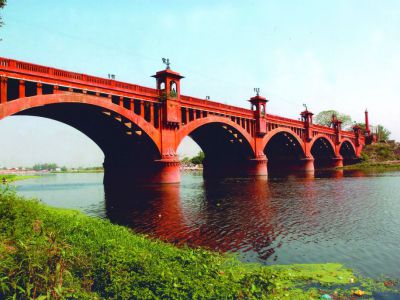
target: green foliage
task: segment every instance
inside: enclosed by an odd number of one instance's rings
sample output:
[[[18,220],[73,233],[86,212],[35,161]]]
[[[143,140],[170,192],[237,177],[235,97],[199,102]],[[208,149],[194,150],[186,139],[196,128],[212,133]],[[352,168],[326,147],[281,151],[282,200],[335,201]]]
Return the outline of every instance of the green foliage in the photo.
[[[377,127],[377,131],[378,141],[387,141],[389,138],[391,133],[388,129],[381,125],[378,125]]]
[[[47,170],[53,171],[57,169],[58,168],[57,164],[53,163],[43,163],[41,164],[35,164],[32,169],[36,171],[40,171]]]
[[[368,159],[364,159],[367,161],[374,162],[393,161],[396,160],[400,160],[400,147],[398,144],[392,143],[377,143],[365,146],[362,152],[362,156],[364,157],[368,157]]]
[[[190,162],[196,165],[202,164],[205,157],[205,155],[203,151],[200,151],[195,157],[191,158]]]
[[[0,176],[0,184],[4,182],[9,183],[16,181],[28,179],[35,178],[38,176],[32,175],[21,175],[7,174],[3,174],[1,175]]]
[[[3,9],[6,4],[7,1],[5,0],[0,0],[0,9]],[[0,27],[3,25],[2,18],[0,15]]]
[[[177,248],[171,245],[136,234],[124,227],[110,224],[108,221],[89,217],[75,211],[49,208],[35,201],[27,201],[8,190],[0,191],[0,299],[279,299],[308,299],[312,296],[318,296],[318,290],[309,287],[310,284],[317,284],[327,290],[335,283],[335,289],[339,286],[348,284],[354,276],[352,272],[337,264],[315,265],[300,265],[265,267],[259,265],[242,263],[233,257],[211,252],[203,249]]]
[[[340,113],[334,110],[328,110],[318,113],[314,118],[314,123],[325,126],[331,126],[332,114],[336,115],[339,120],[342,121],[342,128],[346,130],[351,128],[352,124],[352,120],[350,116],[345,114]]]
[[[378,140],[379,141],[383,142],[388,141],[391,133],[389,130],[382,125],[378,125],[375,130],[377,130],[371,133],[377,134]],[[359,125],[364,132],[366,128],[365,123],[357,123],[357,125]]]
[[[181,159],[181,163],[190,163],[191,161],[192,160],[188,157],[183,157],[185,158]]]
[[[394,143],[375,143],[364,147],[361,153],[361,163],[356,164],[347,166],[346,165],[345,169],[372,169],[375,171],[396,170],[400,169],[400,144],[392,142]]]

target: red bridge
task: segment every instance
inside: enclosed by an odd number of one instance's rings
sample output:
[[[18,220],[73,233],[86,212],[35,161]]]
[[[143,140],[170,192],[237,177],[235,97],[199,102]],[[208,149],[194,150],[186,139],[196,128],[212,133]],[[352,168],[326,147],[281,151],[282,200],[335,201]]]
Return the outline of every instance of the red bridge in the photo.
[[[179,160],[176,152],[183,138],[190,136],[205,152],[204,175],[223,175],[234,176],[238,175],[265,176],[273,169],[285,170],[312,171],[316,168],[325,167],[335,167],[355,161],[359,156],[365,142],[370,136],[369,129],[364,134],[359,127],[355,126],[352,131],[342,131],[340,120],[333,118],[332,128],[313,124],[313,114],[307,110],[301,112],[301,121],[268,114],[266,111],[267,99],[258,95],[250,99],[251,110],[202,99],[180,95],[180,80],[184,77],[168,68],[155,74],[156,89],[127,83],[4,58],[0,58],[0,119],[13,115],[25,115],[45,117],[68,124],[87,135],[101,148],[105,156],[105,180],[116,178],[118,174],[133,182],[171,183],[180,181]]]

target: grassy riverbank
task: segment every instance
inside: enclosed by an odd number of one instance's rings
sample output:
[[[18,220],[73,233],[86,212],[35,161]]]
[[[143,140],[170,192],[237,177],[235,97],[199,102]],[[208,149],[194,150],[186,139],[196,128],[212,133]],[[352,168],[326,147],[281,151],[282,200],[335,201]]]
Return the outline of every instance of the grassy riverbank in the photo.
[[[2,182],[4,177],[7,183],[9,183],[21,180],[29,179],[33,178],[37,178],[39,176],[35,175],[23,175],[5,174],[0,174],[0,185]]]
[[[108,221],[90,217],[76,211],[51,208],[32,200],[26,200],[9,191],[0,191],[0,298],[33,299],[60,299],[153,299],[157,298],[168,299],[253,299],[319,299],[322,294],[329,293],[335,298],[335,294],[350,295],[352,289],[358,289],[360,282],[351,271],[338,264],[300,265],[265,267],[255,264],[242,263],[232,256],[223,255],[202,249],[179,248],[132,232],[127,228],[111,224]],[[380,288],[384,288],[383,284],[377,284]]]
[[[395,170],[400,170],[400,145],[396,143],[376,143],[369,145],[365,146],[361,154],[361,162],[353,165],[349,165],[344,167],[344,169],[355,170],[372,170],[376,171]]]

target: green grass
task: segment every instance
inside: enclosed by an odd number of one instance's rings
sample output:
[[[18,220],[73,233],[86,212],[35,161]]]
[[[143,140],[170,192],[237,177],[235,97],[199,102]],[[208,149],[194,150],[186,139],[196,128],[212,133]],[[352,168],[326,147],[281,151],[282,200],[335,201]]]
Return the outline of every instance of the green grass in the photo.
[[[29,179],[33,178],[37,178],[39,176],[35,175],[23,175],[5,174],[0,174],[0,185],[2,182],[4,177],[6,179],[7,183],[9,183],[21,180]]]
[[[78,211],[51,208],[33,200],[27,200],[6,189],[0,192],[0,299],[311,299],[319,299],[320,295],[326,291],[340,295],[350,295],[352,286],[348,284],[353,280],[360,282],[354,275],[352,271],[339,264],[299,265],[265,267],[260,265],[243,263],[233,256],[216,253],[201,249],[181,248],[134,233],[127,228],[111,224],[109,221],[86,216]]]
[[[388,171],[392,170],[395,171],[400,170],[400,161],[392,162],[393,161],[387,162],[374,162],[367,161],[359,163],[352,165],[350,165],[342,167],[343,169],[348,170],[357,170],[376,171]]]
[[[361,162],[356,164],[350,165],[343,167],[343,169],[352,170],[379,171],[377,172],[395,170],[400,170],[400,145],[395,143],[373,143],[375,144],[368,145],[363,148],[361,155]]]

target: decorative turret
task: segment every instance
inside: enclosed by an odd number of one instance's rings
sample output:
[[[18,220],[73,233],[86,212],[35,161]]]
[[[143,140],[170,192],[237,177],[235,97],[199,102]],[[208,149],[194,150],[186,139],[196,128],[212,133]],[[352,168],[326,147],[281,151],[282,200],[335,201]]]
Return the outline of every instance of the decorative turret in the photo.
[[[301,119],[304,123],[306,136],[307,141],[311,141],[312,137],[313,115],[313,113],[309,111],[306,104],[302,104],[305,108],[305,110],[301,112]]]
[[[343,122],[339,120],[335,114],[332,114],[332,124],[334,131],[335,129],[336,140],[336,144],[340,144],[341,138],[341,125]]]
[[[266,98],[259,95],[260,89],[255,87],[254,91],[256,92],[256,96],[252,97],[249,101],[251,104],[251,110],[253,111],[255,119],[256,119],[256,134],[260,136],[264,136],[267,132],[266,119],[266,104],[269,100],[266,99]]]
[[[166,69],[158,72],[154,75],[152,77],[156,78],[156,86],[159,91],[161,100],[163,101],[163,118],[165,126],[179,127],[181,118],[180,97],[180,79],[185,78],[177,72],[170,70],[170,64],[169,59],[162,58],[162,62],[166,65]]]
[[[356,124],[352,127],[354,134],[355,132],[355,138],[357,148],[360,144],[361,127],[357,124]]]

